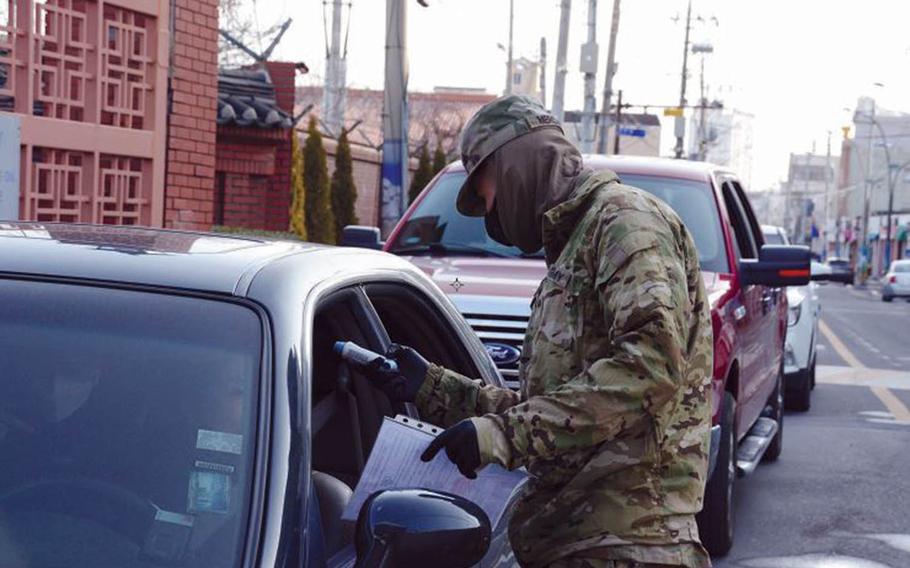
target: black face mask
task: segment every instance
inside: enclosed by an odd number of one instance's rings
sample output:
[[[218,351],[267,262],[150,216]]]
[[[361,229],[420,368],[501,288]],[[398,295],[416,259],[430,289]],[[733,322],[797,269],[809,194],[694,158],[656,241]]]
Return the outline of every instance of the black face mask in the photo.
[[[486,230],[488,234],[492,239],[501,244],[507,246],[514,246],[506,237],[501,225],[498,211],[496,201],[494,200],[492,209],[485,215],[484,220]]]

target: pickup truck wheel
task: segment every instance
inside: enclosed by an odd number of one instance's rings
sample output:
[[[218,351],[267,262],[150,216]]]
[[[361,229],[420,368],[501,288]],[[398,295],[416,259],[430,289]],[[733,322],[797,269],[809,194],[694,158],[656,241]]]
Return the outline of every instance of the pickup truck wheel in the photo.
[[[769,399],[768,404],[771,410],[771,418],[777,422],[778,426],[777,432],[762,457],[762,461],[770,463],[777,461],[782,451],[784,416],[784,397],[783,374],[783,368],[782,365],[777,378],[776,386]],[[806,378],[806,384],[808,384],[808,375]]]
[[[715,557],[726,555],[732,546],[734,530],[734,483],[737,475],[735,462],[736,446],[735,417],[736,401],[730,393],[725,393],[722,412],[720,446],[718,450],[717,463],[713,474],[706,485],[703,508],[696,518],[702,543],[709,553]]]

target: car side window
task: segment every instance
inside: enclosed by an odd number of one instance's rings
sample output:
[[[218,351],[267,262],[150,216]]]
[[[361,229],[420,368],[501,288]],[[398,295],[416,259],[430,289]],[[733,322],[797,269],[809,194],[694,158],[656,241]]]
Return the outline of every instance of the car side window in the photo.
[[[746,220],[754,242],[756,246],[756,252],[760,251],[761,247],[764,243],[764,238],[759,224],[752,209],[744,190],[738,181],[733,180],[731,183],[735,191],[736,196],[745,215]]]
[[[725,203],[730,219],[734,233],[739,258],[752,259],[757,259],[757,249],[756,242],[744,209],[737,196],[732,182],[727,181],[722,184],[722,191]]]
[[[394,283],[375,283],[364,286],[366,292],[392,342],[412,347],[421,353],[427,360],[463,374],[471,378],[481,378],[476,361],[447,316],[441,310],[434,300],[422,291],[409,285]]]

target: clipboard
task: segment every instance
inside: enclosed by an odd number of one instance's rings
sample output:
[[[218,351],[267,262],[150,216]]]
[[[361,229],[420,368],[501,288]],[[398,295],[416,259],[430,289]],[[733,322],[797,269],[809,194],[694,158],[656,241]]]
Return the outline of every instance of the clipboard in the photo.
[[[378,491],[388,489],[420,488],[446,492],[466,498],[481,507],[486,512],[493,528],[497,527],[509,507],[523,490],[527,479],[527,473],[522,470],[509,471],[496,464],[491,464],[478,471],[477,479],[471,480],[463,476],[443,452],[439,452],[433,460],[427,463],[421,461],[420,456],[432,439],[444,429],[400,415],[393,419],[385,417],[356,489],[342,516],[342,520],[355,521],[363,504],[369,496]]]

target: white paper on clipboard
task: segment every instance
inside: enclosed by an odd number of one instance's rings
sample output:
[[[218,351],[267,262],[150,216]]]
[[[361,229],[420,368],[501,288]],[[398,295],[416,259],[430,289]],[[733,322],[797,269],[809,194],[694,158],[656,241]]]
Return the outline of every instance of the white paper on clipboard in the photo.
[[[489,465],[479,471],[475,481],[465,478],[441,450],[430,463],[421,462],[420,456],[430,442],[443,429],[398,415],[395,419],[385,418],[354,494],[342,516],[343,520],[356,520],[363,503],[374,492],[387,489],[419,488],[446,492],[466,498],[481,507],[487,514],[493,527],[497,526],[507,507],[517,493],[523,489],[527,474],[522,471],[509,471],[497,465]]]

